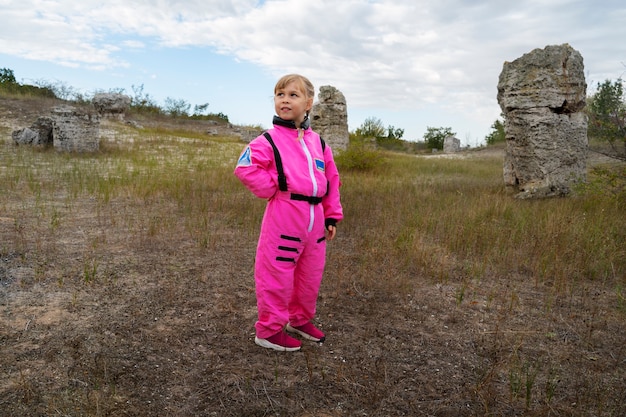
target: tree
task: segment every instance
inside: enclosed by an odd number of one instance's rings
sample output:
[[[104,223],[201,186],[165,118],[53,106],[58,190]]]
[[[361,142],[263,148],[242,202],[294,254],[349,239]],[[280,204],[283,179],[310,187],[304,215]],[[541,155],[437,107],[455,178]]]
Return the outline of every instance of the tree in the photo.
[[[205,103],[201,105],[195,105],[193,115],[196,116],[204,115],[204,114],[207,110],[209,106],[209,103]]]
[[[438,127],[440,128],[427,127],[427,132],[424,136],[424,139],[429,149],[437,149],[442,150],[443,148],[445,138],[451,136],[455,136],[456,134],[451,128],[447,127]]]
[[[505,135],[504,124],[500,120],[496,120],[491,127],[492,130],[485,138],[487,145],[492,145],[499,142],[504,142],[506,139]]]
[[[144,92],[144,85],[142,84],[138,86],[134,85],[131,86],[134,95],[131,99],[131,108],[133,108],[142,111],[156,113],[160,113],[160,109],[157,104],[155,100],[148,94]]]
[[[17,82],[16,81],[13,70],[6,68],[0,68],[0,84],[14,84]]]
[[[34,80],[34,85],[43,90],[48,90],[52,92],[53,96],[64,100],[71,100],[80,101],[82,100],[82,96],[78,90],[71,86],[66,82],[57,80],[53,82],[44,79]]]
[[[387,138],[390,139],[402,139],[402,137],[404,133],[404,129],[398,128],[393,127],[395,126],[389,125],[387,131]]]
[[[588,112],[589,118],[588,131],[589,135],[598,139],[608,141],[613,148],[616,142],[623,142],[626,147],[626,104],[623,85],[623,81],[619,79],[613,82],[606,80],[602,83],[598,83],[597,92],[588,99]]]
[[[191,105],[183,99],[175,99],[170,97],[166,97],[165,102],[165,113],[175,117],[182,116],[188,116]]]
[[[363,123],[360,127],[356,129],[355,134],[362,138],[378,138],[385,137],[386,130],[381,120],[377,118],[373,117],[368,117]]]

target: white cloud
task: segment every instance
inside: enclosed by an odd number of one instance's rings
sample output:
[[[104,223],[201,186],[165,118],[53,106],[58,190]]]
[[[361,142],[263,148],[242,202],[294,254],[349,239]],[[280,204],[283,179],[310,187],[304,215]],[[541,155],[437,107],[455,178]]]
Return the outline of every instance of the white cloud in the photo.
[[[6,54],[76,66],[111,68],[127,66],[123,52],[158,45],[173,47],[207,46],[240,60],[254,63],[276,75],[288,72],[300,72],[307,75],[318,85],[332,84],[345,93],[350,105],[394,109],[419,109],[436,103],[453,111],[464,111],[490,124],[499,113],[495,97],[497,81],[504,60],[513,60],[535,48],[568,42],[582,53],[590,76],[598,81],[619,76],[623,70],[626,6],[616,0],[591,3],[584,0],[521,0],[517,2],[446,0],[435,2],[408,0],[268,0],[264,2],[256,0],[113,0],[108,2],[60,0],[55,1],[23,0],[2,2],[0,10],[0,50]]]

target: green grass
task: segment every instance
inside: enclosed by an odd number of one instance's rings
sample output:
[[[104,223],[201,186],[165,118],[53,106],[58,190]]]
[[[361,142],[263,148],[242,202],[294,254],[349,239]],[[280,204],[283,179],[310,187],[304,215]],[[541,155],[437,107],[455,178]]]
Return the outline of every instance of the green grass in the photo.
[[[367,174],[347,172],[343,174],[343,196],[346,212],[345,226],[361,248],[363,270],[373,275],[384,273],[390,263],[403,272],[423,273],[440,281],[474,279],[479,280],[486,276],[505,278],[519,276],[531,277],[538,285],[550,285],[559,291],[570,290],[581,281],[598,280],[618,283],[623,282],[626,265],[624,203],[617,204],[613,195],[594,192],[584,193],[568,198],[527,201],[516,200],[503,186],[501,158],[437,159],[388,155],[385,166]]]
[[[376,285],[368,276],[391,275],[401,278],[400,287],[413,285],[405,277],[424,274],[437,281],[480,280],[487,276],[504,278],[522,276],[532,279],[539,285],[551,285],[558,291],[570,291],[581,282],[597,280],[623,286],[626,272],[626,229],[624,188],[614,187],[620,176],[612,175],[606,185],[591,173],[589,186],[581,188],[575,197],[525,201],[515,200],[503,185],[501,158],[477,157],[465,159],[431,158],[386,154],[385,162],[366,172],[346,170],[342,172],[342,196],[346,216],[340,230],[358,247],[359,259],[354,260],[362,276],[353,278]],[[210,245],[209,232],[216,217],[236,229],[258,221],[264,203],[253,198],[231,174],[242,144],[230,138],[204,138],[196,134],[142,130],[138,135],[122,130],[114,139],[103,143],[101,152],[94,155],[74,155],[16,147],[6,149],[0,156],[0,192],[33,196],[38,211],[53,225],[61,222],[54,207],[46,207],[47,202],[62,196],[64,204],[70,207],[83,197],[95,198],[101,205],[126,197],[140,201],[155,211],[147,227],[152,234],[168,232],[167,221],[171,207],[164,212],[162,207],[175,203],[176,215],[182,218],[201,245]],[[599,171],[605,178],[607,167]]]

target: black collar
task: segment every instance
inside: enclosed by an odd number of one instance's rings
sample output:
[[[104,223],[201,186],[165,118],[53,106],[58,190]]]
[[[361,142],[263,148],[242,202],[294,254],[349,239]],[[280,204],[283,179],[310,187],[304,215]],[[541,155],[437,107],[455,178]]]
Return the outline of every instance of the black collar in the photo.
[[[289,120],[285,120],[277,116],[273,116],[273,124],[276,125],[294,129],[298,129],[294,121]],[[307,115],[305,118],[301,124],[301,128],[305,130],[309,128],[310,124],[310,121]]]

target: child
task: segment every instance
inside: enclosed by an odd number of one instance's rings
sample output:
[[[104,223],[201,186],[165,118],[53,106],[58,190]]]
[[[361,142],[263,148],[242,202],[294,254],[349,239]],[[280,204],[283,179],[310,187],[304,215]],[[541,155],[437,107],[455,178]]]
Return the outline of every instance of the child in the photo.
[[[274,88],[274,102],[276,115],[273,120],[274,127],[252,141],[242,152],[234,172],[243,184],[256,196],[268,200],[262,223],[255,261],[255,280],[258,314],[255,343],[263,347],[283,351],[298,351],[301,347],[301,342],[287,334],[284,330],[316,342],[323,342],[326,336],[311,323],[316,311],[316,302],[325,264],[326,236],[330,241],[335,237],[337,224],[343,217],[339,191],[340,180],[331,150],[309,126],[308,116],[313,104],[314,88],[311,82],[301,75],[291,74],[281,78]]]

